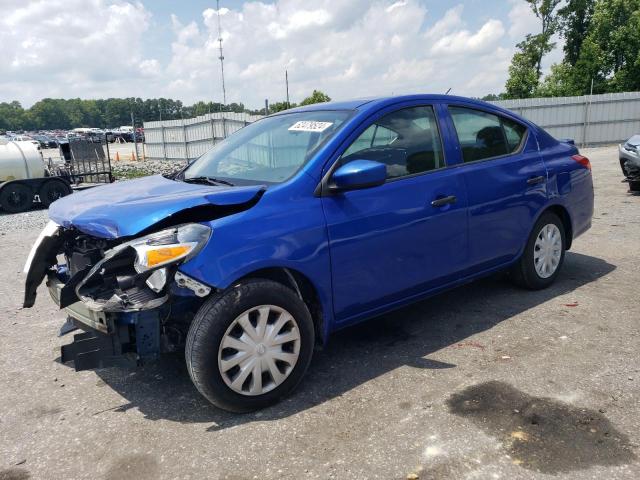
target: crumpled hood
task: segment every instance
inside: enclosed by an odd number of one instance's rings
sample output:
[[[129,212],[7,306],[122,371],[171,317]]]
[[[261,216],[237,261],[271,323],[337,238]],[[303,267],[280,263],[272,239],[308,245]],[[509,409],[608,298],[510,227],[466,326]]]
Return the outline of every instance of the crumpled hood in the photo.
[[[634,135],[626,142],[627,144],[632,145],[638,147],[640,146],[640,135]]]
[[[152,226],[184,210],[202,206],[216,206],[225,207],[242,206],[256,201],[265,189],[262,185],[241,187],[198,185],[166,179],[162,175],[157,175],[88,189],[62,198],[54,202],[49,209],[50,219],[66,228],[74,227],[83,232],[97,237],[111,239],[135,235]]]

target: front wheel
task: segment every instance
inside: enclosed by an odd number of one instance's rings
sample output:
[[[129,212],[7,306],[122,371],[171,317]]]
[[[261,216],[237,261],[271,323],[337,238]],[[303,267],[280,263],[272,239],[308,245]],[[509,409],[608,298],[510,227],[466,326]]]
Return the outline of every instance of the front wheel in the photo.
[[[314,327],[308,308],[295,292],[283,285],[269,280],[254,279],[241,283],[206,302],[197,313],[187,336],[185,354],[188,371],[195,386],[211,403],[226,410],[237,412],[249,412],[275,403],[292,391],[301,380],[311,360],[314,343]]]
[[[554,282],[560,270],[564,260],[566,245],[565,229],[562,222],[557,215],[549,212],[542,215],[536,223],[528,240],[521,258],[512,268],[511,273],[515,283],[525,288],[534,290],[546,288]]]

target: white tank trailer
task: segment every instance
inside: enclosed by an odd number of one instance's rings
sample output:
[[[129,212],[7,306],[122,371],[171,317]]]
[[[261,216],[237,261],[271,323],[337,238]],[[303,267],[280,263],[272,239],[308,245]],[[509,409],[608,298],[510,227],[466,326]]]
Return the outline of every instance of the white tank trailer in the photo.
[[[43,206],[48,207],[55,200],[72,192],[71,185],[66,178],[50,176],[39,148],[33,143],[27,141],[17,142],[11,141],[5,144],[0,144],[0,208],[6,212],[13,213],[23,212],[31,208],[34,202],[40,202]]]

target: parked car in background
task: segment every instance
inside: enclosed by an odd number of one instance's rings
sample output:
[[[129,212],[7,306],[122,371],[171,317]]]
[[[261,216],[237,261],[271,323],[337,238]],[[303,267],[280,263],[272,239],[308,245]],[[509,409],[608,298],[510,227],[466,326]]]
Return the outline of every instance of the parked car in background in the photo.
[[[39,149],[41,146],[40,142],[30,136],[26,135],[16,135],[11,138],[12,141],[21,142],[30,142],[37,146]]]
[[[306,372],[316,343],[324,343],[332,332],[500,270],[507,270],[516,283],[528,289],[542,289],[555,282],[572,241],[590,228],[594,202],[590,162],[572,143],[557,141],[537,125],[504,109],[479,101],[446,95],[417,95],[310,105],[268,116],[237,131],[173,177],[153,176],[92,189],[56,201],[49,210],[50,222],[34,245],[26,264],[25,308],[34,305],[36,289],[46,275],[51,298],[71,317],[71,326],[86,330],[62,350],[62,361],[73,361],[78,370],[108,365],[125,357],[143,360],[184,347],[187,369],[197,389],[216,406],[233,411],[248,411],[270,405],[293,390]]]
[[[629,185],[631,191],[640,191],[640,135],[634,135],[623,144],[620,144],[618,149],[619,153],[619,159],[622,172]]]
[[[37,141],[42,149],[51,148],[57,148],[58,144],[55,140],[45,135],[33,135],[33,139]]]

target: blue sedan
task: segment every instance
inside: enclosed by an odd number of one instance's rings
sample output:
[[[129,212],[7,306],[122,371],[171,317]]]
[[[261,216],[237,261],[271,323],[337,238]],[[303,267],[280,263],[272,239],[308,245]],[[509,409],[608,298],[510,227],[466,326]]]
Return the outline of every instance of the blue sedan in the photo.
[[[51,221],[35,244],[26,264],[25,307],[33,305],[37,287],[46,276],[50,296],[70,316],[62,331],[85,330],[62,349],[62,361],[73,361],[77,370],[111,365],[125,358],[141,361],[184,348],[188,370],[197,389],[213,404],[232,411],[250,411],[274,403],[294,389],[308,368],[316,344],[325,342],[332,332],[499,270],[508,270],[515,283],[529,289],[543,289],[556,280],[573,240],[592,226],[593,196],[591,165],[570,141],[558,141],[536,125],[496,106],[466,98],[438,95],[416,95],[311,105],[271,115],[244,128],[171,177],[153,176],[89,190],[55,201],[49,211]]]

